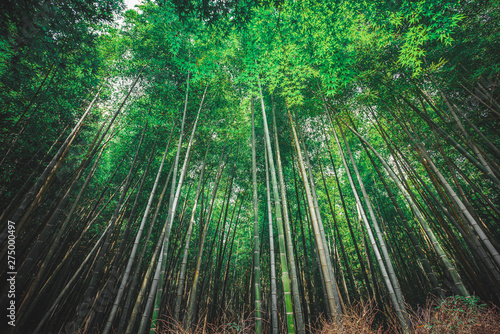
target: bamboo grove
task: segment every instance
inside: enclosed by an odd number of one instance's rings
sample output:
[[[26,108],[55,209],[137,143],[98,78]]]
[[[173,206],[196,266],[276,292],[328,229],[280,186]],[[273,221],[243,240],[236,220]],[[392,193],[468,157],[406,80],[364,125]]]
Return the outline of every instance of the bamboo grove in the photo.
[[[408,313],[429,298],[442,299],[453,295],[495,304],[500,303],[500,139],[499,135],[500,13],[497,1],[266,1],[145,1],[127,12],[119,1],[7,1],[1,12],[1,141],[0,182],[2,283],[1,308],[16,325],[1,325],[9,333],[152,333],[197,328],[210,332],[220,325],[231,332],[302,333],[315,331],[319,319],[328,319],[342,329],[342,313],[355,304],[372,302],[380,311],[377,322],[395,321],[401,333],[413,332]],[[14,318],[8,310],[14,299]]]

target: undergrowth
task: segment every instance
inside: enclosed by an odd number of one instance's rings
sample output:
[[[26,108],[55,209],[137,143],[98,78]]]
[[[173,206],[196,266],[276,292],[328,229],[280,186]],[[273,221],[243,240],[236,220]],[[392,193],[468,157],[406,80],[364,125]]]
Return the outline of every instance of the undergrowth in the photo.
[[[424,334],[500,334],[500,313],[497,307],[479,303],[478,297],[462,297],[456,296],[440,300],[428,301],[425,306],[409,312],[409,318],[412,328],[410,333]],[[384,325],[374,321],[379,312],[371,301],[367,303],[359,303],[344,310],[342,317],[342,324],[329,320],[321,319],[308,329],[308,333],[321,334],[394,334],[401,332],[393,318]],[[254,333],[254,318],[249,318],[244,320],[232,322],[227,320],[217,324],[202,324],[188,330],[182,324],[171,319],[162,320],[158,334],[176,333],[183,334],[241,334]]]
[[[425,308],[418,309],[412,316],[412,321],[414,325],[415,333],[421,334],[434,333],[473,334],[500,334],[500,314],[497,307],[489,307],[485,304],[481,304],[477,297],[458,297],[450,297],[440,302],[429,302]]]
[[[372,334],[393,333],[389,330],[385,329],[380,325],[375,325],[375,318],[378,311],[376,309],[373,302],[366,303],[359,303],[345,310],[344,311],[342,317],[342,323],[322,320],[318,330],[312,330],[311,333],[324,334],[334,334],[338,333],[349,334]]]

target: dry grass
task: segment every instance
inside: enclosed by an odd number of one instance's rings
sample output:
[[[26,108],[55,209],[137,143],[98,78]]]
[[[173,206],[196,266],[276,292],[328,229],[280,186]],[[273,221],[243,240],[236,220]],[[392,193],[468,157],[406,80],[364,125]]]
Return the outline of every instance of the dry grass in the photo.
[[[480,304],[478,298],[450,297],[441,301],[433,301],[429,300],[426,306],[410,313],[409,317],[413,328],[411,333],[423,334],[500,334],[500,313],[497,307],[488,307],[484,304]],[[308,331],[309,333],[324,334],[390,334],[399,333],[395,319],[389,319],[384,326],[375,321],[375,317],[381,312],[375,308],[373,302],[356,304],[345,311],[342,317],[342,326],[330,320],[320,319]],[[157,334],[177,333],[182,334],[203,334],[207,333],[214,334],[249,334],[254,332],[253,317],[240,321],[231,321],[225,319],[219,324],[202,324],[189,330],[185,329],[181,324],[170,319],[160,320],[161,324]]]
[[[421,308],[414,313],[411,317],[414,325],[415,333],[422,334],[432,333],[435,334],[441,333],[466,334],[500,334],[500,314],[497,307],[487,307],[483,304],[479,304],[479,300],[474,297],[450,297],[440,302],[428,302],[425,308]]]
[[[474,297],[465,298],[456,296],[458,297],[450,297],[441,301],[429,301],[424,308],[420,308],[413,312],[409,316],[413,328],[411,332],[417,334],[500,334],[500,313],[498,308],[494,306],[488,307],[484,304],[480,304],[478,298]],[[399,333],[395,319],[390,319],[388,327],[376,326],[374,322],[375,316],[378,311],[373,307],[373,303],[357,305],[346,311],[343,317],[343,329],[331,322],[322,321],[320,328],[316,333],[321,334],[333,334],[342,333],[349,334],[360,333],[364,334]]]
[[[208,333],[213,334],[249,334],[254,332],[253,319],[247,319],[243,321],[235,322],[226,322],[219,324],[215,324],[203,323],[188,329],[182,323],[170,318],[162,320],[158,320],[160,325],[157,331],[158,334],[168,334],[172,333],[181,334],[204,334]]]
[[[320,334],[334,334],[338,333],[349,334],[374,334],[391,333],[391,331],[384,330],[381,326],[376,326],[374,322],[375,317],[378,312],[374,306],[374,302],[370,302],[366,303],[360,303],[355,305],[344,311],[342,318],[342,323],[341,325],[331,321],[320,320],[319,330],[311,331]]]

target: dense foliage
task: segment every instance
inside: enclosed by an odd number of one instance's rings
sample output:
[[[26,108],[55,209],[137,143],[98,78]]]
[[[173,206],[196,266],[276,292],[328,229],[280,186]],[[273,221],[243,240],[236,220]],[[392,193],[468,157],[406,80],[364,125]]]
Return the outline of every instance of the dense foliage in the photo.
[[[438,317],[453,318],[454,302],[478,319],[490,313],[476,302],[500,303],[500,126],[500,10],[497,1],[213,1],[144,1],[128,11],[120,1],[46,1],[7,1],[0,5],[0,128],[1,138],[0,184],[2,281],[14,276],[15,298],[10,297],[12,284],[3,289],[0,302],[4,310],[14,302],[12,333],[85,332],[124,333],[196,331],[313,332],[325,318],[333,330],[357,328],[356,315],[371,312],[360,324],[363,328],[396,328],[405,333],[447,325],[435,316],[417,311],[431,296],[443,311]],[[484,328],[498,319],[495,312]]]

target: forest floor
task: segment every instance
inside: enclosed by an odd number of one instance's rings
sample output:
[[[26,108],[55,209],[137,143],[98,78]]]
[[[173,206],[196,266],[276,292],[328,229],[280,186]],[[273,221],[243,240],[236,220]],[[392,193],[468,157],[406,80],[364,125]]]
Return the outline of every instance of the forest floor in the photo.
[[[411,333],[425,334],[429,333],[438,334],[496,334],[500,333],[500,313],[498,307],[479,303],[479,299],[475,298],[454,297],[450,297],[442,301],[433,301],[429,300],[425,306],[409,312],[409,320],[411,324]],[[370,303],[366,305],[359,305],[348,310],[343,317],[344,327],[344,331],[340,330],[334,323],[324,323],[321,329],[315,332],[319,334],[333,334],[337,333],[352,334],[357,333],[376,334],[389,334],[401,332],[396,324],[398,320],[394,318],[385,325],[375,325],[375,317],[377,312]]]
[[[412,329],[408,332],[419,334],[500,334],[500,311],[498,307],[479,303],[478,298],[450,297],[442,301],[429,301],[425,306],[409,312],[409,319]],[[354,306],[344,311],[342,328],[333,322],[324,320],[317,321],[317,325],[307,332],[318,334],[392,334],[401,332],[397,323],[397,319],[390,319],[382,324],[376,320],[378,312],[371,302]],[[161,334],[174,333],[185,334],[232,333],[239,334],[255,332],[252,319],[247,319],[243,321],[237,322],[226,321],[221,324],[204,324],[192,330],[184,330],[180,324],[167,320],[163,320],[162,329],[157,333]],[[269,324],[265,323],[263,327],[263,333],[270,332]],[[286,332],[284,328],[282,332]]]

